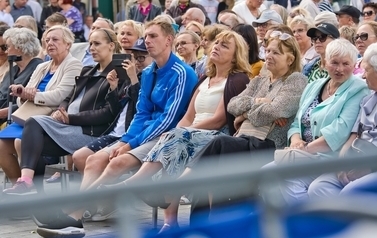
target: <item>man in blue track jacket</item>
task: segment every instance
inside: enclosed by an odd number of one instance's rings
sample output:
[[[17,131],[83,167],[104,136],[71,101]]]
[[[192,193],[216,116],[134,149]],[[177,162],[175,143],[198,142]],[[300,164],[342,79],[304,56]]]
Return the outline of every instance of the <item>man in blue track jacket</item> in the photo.
[[[195,73],[191,67],[184,63],[176,56],[172,52],[172,47],[174,39],[174,31],[171,25],[165,21],[155,20],[146,24],[145,37],[145,42],[148,53],[154,60],[152,64],[143,70],[141,78],[142,82],[138,100],[136,107],[137,111],[126,133],[122,136],[121,140],[111,146],[107,147],[88,157],[85,167],[83,180],[81,186],[81,190],[96,188],[101,184],[106,184],[112,182],[125,172],[140,166],[147,154],[157,142],[160,135],[175,127],[184,114],[189,103],[193,89],[198,81]],[[67,214],[60,214],[58,219],[51,219],[51,224],[38,224],[38,233],[44,237],[52,235],[63,235],[69,237],[70,235],[77,234],[84,236],[85,232],[81,220],[84,210],[80,210]],[[106,219],[109,214],[103,214],[102,218]]]

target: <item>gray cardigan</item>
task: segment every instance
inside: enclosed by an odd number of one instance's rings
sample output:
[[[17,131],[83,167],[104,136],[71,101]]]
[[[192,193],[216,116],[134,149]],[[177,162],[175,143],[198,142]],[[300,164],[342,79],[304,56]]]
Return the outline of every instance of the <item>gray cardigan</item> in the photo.
[[[131,7],[129,12],[128,15],[128,19],[143,23],[147,21],[149,21],[153,20],[156,16],[161,15],[162,10],[161,9],[161,8],[153,4],[152,3],[151,9],[148,15],[146,16],[143,15],[139,10],[139,5],[135,5]]]
[[[301,95],[307,83],[307,79],[302,73],[295,72],[288,77],[283,81],[281,80],[275,81],[271,86],[269,77],[259,76],[252,79],[245,90],[239,95],[231,99],[228,105],[228,112],[236,117],[245,113],[247,113],[248,118],[253,125],[257,127],[271,125],[276,119],[283,118],[287,118],[289,122],[283,127],[275,126],[273,130],[268,134],[267,138],[275,142],[276,148],[284,148],[287,144],[287,133],[291,123],[292,123],[298,109]],[[255,98],[268,98],[272,100],[272,103],[255,103]]]

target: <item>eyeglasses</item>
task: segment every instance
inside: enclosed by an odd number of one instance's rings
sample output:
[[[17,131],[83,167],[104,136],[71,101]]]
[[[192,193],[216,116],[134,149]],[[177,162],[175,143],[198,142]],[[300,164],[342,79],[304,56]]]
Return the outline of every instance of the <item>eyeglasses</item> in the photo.
[[[306,29],[301,28],[299,29],[291,31],[294,33],[292,34],[297,34],[295,33],[299,34],[303,33],[305,30]]]
[[[372,16],[374,13],[372,10],[370,11],[362,12],[362,16],[364,17],[368,16]]]
[[[370,35],[367,33],[360,33],[362,34],[358,34],[353,37],[354,42],[355,41],[360,38],[361,41],[365,41],[369,38],[368,37],[376,36],[374,35]]]
[[[286,40],[292,37],[291,35],[286,33],[282,33],[281,31],[273,31],[272,33],[271,31],[270,38],[274,38],[277,37],[281,40]]]
[[[145,61],[146,57],[145,55],[141,55],[139,56],[135,56],[135,60],[141,63]]]
[[[194,44],[192,42],[180,41],[182,42],[177,42],[175,46],[178,47],[179,45],[183,46],[187,44]]]
[[[271,24],[266,22],[264,23],[256,23],[256,27],[259,27],[266,28]]]
[[[314,43],[318,40],[322,43],[326,41],[328,36],[329,35],[323,34],[319,36],[317,36],[311,37],[312,44],[313,43]]]
[[[1,45],[0,44],[0,49],[5,52],[6,50],[7,52],[8,46],[5,44]]]

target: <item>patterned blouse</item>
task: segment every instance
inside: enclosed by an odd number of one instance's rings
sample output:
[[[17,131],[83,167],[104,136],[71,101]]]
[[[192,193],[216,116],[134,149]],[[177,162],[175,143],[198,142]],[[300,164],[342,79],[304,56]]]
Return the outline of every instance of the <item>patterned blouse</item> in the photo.
[[[329,74],[328,74],[327,70],[323,69],[321,69],[321,60],[318,60],[313,66],[308,76],[308,83],[310,83],[318,79],[327,78],[329,78]]]
[[[83,22],[82,15],[78,9],[75,7],[73,6],[67,11],[62,10],[61,12],[67,19],[69,18],[75,21],[70,25],[69,24],[69,29],[74,33],[79,32],[83,30]]]

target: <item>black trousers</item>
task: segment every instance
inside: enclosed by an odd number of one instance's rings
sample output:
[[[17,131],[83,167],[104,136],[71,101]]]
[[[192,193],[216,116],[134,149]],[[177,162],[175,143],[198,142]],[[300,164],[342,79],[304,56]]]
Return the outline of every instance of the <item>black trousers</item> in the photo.
[[[63,149],[50,137],[48,135],[35,119],[31,118],[26,121],[24,128],[22,136],[21,153],[21,161],[20,165],[21,169],[26,168],[31,169],[35,171],[35,182],[37,186],[40,185],[40,176],[43,180],[45,170],[45,162],[42,155],[51,156],[64,156],[70,154]]]
[[[254,159],[253,152],[259,151],[263,150],[265,157],[271,158],[272,161],[274,151],[276,148],[274,142],[268,139],[263,141],[251,136],[231,137],[233,136],[217,136],[208,145],[201,150],[188,166],[194,171],[196,167],[200,166],[207,162],[211,162],[211,166],[215,167],[221,164],[222,161],[230,159],[229,154],[232,154],[244,152],[250,152],[250,159]],[[206,191],[193,192],[193,198],[191,208],[190,223],[193,224],[199,219],[201,221],[208,219],[210,212],[210,207],[208,195],[208,190]],[[213,196],[212,203],[212,207],[221,206],[225,204],[247,200],[253,197],[255,194],[250,191],[237,191],[238,187],[235,187],[231,190],[227,189],[227,194],[224,194],[224,190],[217,190],[211,191]],[[237,196],[233,198],[233,194],[237,194]],[[222,155],[228,155],[228,156],[220,156]]]

